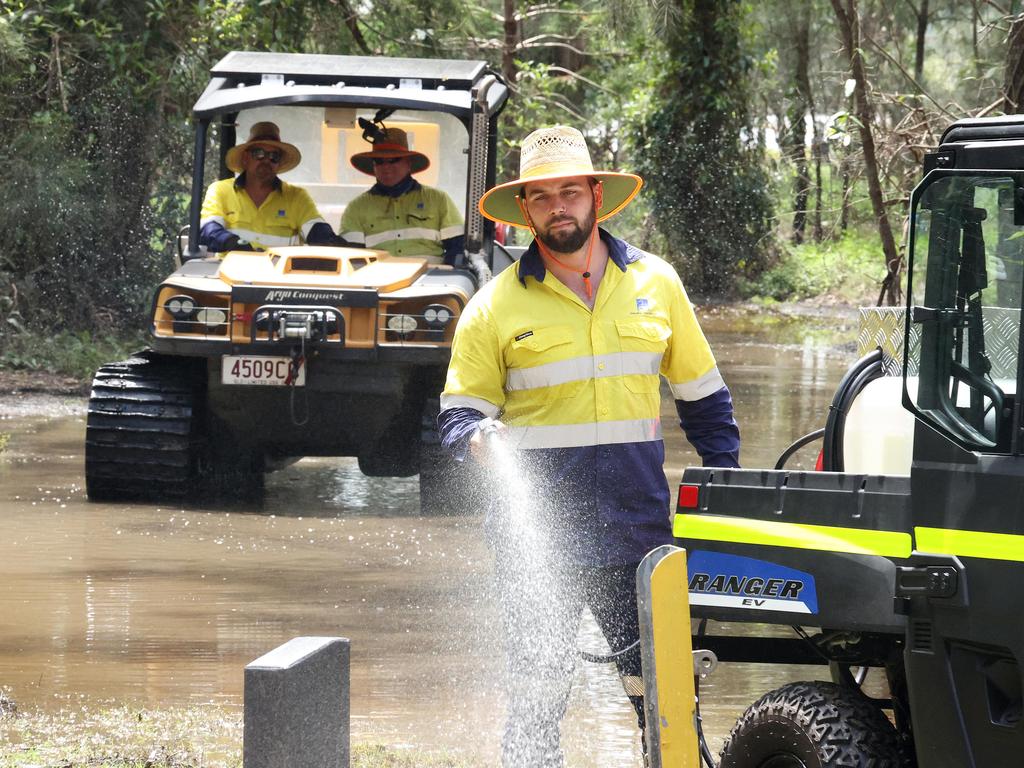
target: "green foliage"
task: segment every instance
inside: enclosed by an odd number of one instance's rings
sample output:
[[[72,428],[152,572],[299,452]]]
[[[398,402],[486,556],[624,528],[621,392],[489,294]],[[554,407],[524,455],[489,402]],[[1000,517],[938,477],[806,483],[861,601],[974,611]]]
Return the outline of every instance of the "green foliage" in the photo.
[[[95,371],[102,365],[111,361],[123,359],[146,345],[141,331],[133,335],[117,336],[96,334],[84,331],[61,331],[50,334],[34,331],[6,334],[0,337],[0,367],[14,369],[38,371],[72,377],[84,383],[90,381]]]
[[[754,279],[740,281],[739,292],[746,299],[777,301],[792,301],[827,296],[832,300],[842,303],[865,305],[873,304],[877,300],[878,287],[884,274],[884,264],[879,255],[881,246],[875,233],[851,232],[838,240],[784,247],[778,261]]]
[[[754,63],[745,55],[741,29],[745,8],[735,0],[723,3],[706,0],[678,0],[677,11],[666,32],[670,64],[662,80],[656,106],[639,125],[636,152],[639,169],[649,184],[654,218],[672,257],[682,265],[689,284],[699,291],[718,294],[734,291],[737,276],[754,276],[770,258],[773,226],[772,207],[767,178],[757,147],[750,143],[751,128],[747,112],[748,95],[747,76]]]
[[[10,442],[11,434],[7,432],[0,432],[0,454],[4,453],[8,446]]]

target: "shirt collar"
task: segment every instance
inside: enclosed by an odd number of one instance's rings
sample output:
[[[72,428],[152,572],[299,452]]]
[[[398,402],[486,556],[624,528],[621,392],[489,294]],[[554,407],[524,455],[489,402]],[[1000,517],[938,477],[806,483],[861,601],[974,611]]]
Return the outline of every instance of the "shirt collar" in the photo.
[[[421,185],[410,175],[396,185],[389,187],[385,186],[378,182],[373,185],[369,191],[372,194],[395,198],[412,191],[419,189]]]
[[[244,171],[235,178],[234,187],[237,189],[241,189],[245,188],[246,182],[245,177],[245,173]],[[273,189],[277,190],[281,189],[282,182],[279,178],[275,176],[272,185]]]
[[[624,241],[613,236],[604,229],[599,227],[597,233],[608,249],[610,260],[624,273],[628,265],[642,258],[643,253]],[[546,274],[546,270],[535,239],[521,257],[518,264],[518,278],[525,287],[527,276],[532,276],[539,282],[543,282]]]

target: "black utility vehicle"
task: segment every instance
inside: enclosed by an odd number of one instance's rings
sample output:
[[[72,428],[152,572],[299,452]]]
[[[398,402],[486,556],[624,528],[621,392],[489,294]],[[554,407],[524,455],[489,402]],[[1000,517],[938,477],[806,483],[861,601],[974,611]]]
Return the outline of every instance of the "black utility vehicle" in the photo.
[[[1024,378],[1024,342],[1020,315],[1024,285],[1024,116],[961,120],[945,131],[938,149],[926,156],[924,179],[912,194],[906,320],[901,346],[902,404],[912,415],[912,463],[904,474],[865,474],[844,461],[845,414],[893,364],[891,357],[877,350],[858,362],[841,382],[824,433],[824,472],[688,469],[683,477],[674,527],[687,556],[695,648],[712,649],[721,661],[828,665],[830,680],[794,683],[763,695],[736,724],[722,752],[721,767],[772,768],[839,766],[945,768],[1001,768],[1024,764],[1022,705],[1024,646],[1024,404],[1019,396]],[[880,452],[889,427],[879,409],[860,409],[869,436],[873,429]],[[877,669],[885,680],[871,681]]]

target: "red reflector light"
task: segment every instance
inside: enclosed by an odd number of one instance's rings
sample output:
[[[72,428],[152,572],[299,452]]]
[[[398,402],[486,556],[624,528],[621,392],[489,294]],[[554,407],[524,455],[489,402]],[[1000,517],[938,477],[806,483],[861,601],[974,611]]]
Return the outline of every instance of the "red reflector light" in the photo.
[[[244,312],[242,313],[235,313],[232,315],[232,319],[237,322],[241,322],[246,323],[250,322],[252,318],[252,312]]]
[[[695,509],[698,507],[699,487],[700,486],[681,484],[679,488],[678,503],[679,508],[688,509]]]
[[[814,466],[815,471],[823,471],[823,452],[819,452],[815,464],[815,468]]]

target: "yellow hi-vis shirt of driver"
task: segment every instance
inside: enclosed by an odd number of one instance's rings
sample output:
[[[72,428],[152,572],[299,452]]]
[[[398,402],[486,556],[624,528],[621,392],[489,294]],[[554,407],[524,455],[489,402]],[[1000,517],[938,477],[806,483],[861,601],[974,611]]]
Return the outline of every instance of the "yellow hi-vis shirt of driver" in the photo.
[[[258,208],[243,187],[237,186],[236,180],[228,178],[217,181],[208,188],[201,211],[201,227],[211,221],[216,221],[243,240],[261,248],[302,244],[313,226],[319,223],[325,223],[308,192],[303,188],[281,181]]]
[[[541,282],[529,275],[522,284],[515,265],[503,271],[469,302],[456,328],[446,385],[441,402],[442,409],[468,407],[506,422],[512,444],[523,449],[565,448],[660,440],[660,375],[668,378],[674,398],[694,402],[725,386],[676,270],[657,256],[635,251],[643,257],[626,263],[624,271],[610,259],[596,295],[593,312],[548,270]]]

